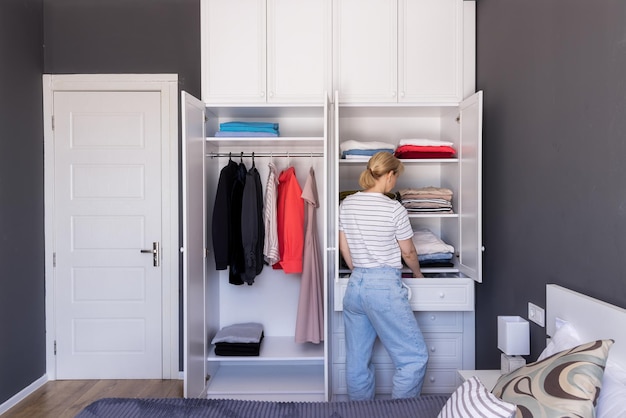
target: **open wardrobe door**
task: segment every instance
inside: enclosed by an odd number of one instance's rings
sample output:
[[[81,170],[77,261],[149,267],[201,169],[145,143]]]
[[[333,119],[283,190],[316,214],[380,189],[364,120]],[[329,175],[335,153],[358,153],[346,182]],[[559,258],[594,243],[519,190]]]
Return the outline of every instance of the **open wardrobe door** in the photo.
[[[204,394],[206,378],[206,339],[205,302],[205,264],[206,257],[205,228],[205,169],[204,165],[205,145],[205,107],[204,103],[183,91],[181,95],[182,147],[182,199],[183,245],[183,287],[184,301],[183,316],[184,342],[184,397],[199,397]]]

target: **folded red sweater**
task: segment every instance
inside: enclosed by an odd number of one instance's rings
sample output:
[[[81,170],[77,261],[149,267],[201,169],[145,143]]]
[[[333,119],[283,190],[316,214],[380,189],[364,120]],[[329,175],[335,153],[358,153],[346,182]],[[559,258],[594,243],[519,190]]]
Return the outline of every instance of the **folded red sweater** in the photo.
[[[437,158],[450,158],[456,156],[456,150],[449,146],[425,146],[403,145],[396,148],[394,155],[398,158],[403,159]]]

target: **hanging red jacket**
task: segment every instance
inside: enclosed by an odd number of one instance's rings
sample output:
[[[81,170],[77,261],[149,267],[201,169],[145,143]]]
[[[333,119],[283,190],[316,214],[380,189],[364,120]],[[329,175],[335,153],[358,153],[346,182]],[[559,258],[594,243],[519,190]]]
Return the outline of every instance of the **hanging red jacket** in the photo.
[[[304,202],[301,196],[302,190],[297,180],[294,167],[289,167],[280,173],[277,191],[277,227],[280,261],[272,266],[275,269],[283,269],[285,273],[302,273],[302,267],[304,240]]]

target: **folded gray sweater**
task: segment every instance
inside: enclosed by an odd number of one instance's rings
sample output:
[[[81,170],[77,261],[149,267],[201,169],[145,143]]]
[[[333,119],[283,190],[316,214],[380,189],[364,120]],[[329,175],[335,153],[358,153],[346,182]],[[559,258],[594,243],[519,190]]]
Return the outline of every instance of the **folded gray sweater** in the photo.
[[[263,324],[250,322],[252,323],[244,323],[236,324],[224,327],[220,330],[217,333],[211,342],[212,344],[221,343],[256,343],[260,342],[263,332]]]

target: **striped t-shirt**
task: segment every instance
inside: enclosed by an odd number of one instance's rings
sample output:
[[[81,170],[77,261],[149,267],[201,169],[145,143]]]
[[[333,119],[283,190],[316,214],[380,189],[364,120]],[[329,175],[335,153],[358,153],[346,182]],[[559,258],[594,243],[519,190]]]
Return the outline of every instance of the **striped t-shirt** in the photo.
[[[344,232],[347,240],[354,267],[369,268],[383,267],[402,268],[401,252],[397,241],[413,238],[413,231],[406,210],[399,201],[393,200],[381,193],[373,193],[357,192],[345,198],[339,208],[339,230]]]

